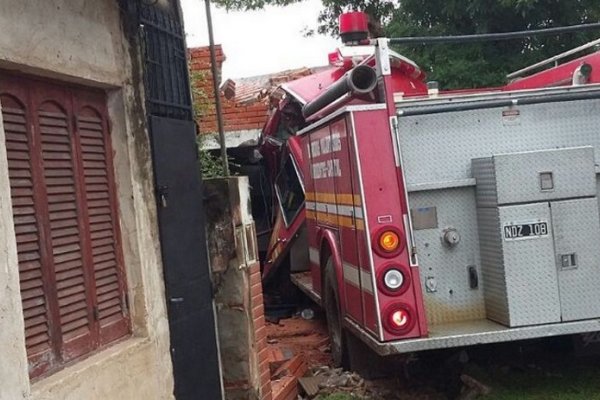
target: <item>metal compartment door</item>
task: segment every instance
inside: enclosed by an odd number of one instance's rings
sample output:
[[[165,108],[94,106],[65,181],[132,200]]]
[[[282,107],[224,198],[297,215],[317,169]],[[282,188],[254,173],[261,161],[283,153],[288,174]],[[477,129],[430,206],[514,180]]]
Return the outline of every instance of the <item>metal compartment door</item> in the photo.
[[[555,202],[551,202],[551,207],[558,274],[562,321],[570,321],[594,318],[600,317],[600,219],[598,207],[598,201],[596,197],[592,198]]]
[[[541,235],[524,236],[518,232],[523,231],[528,224],[548,223],[551,218],[549,203],[535,203],[522,205],[499,207],[499,215],[502,232],[503,262],[504,271],[498,271],[491,274],[488,267],[487,279],[484,286],[486,291],[497,291],[501,281],[506,285],[506,301],[508,305],[508,325],[512,327],[560,322],[560,304],[556,270],[553,264],[553,242],[551,234],[551,228],[547,228]],[[516,226],[517,235],[511,234]],[[504,272],[504,276],[499,275]]]
[[[494,170],[494,175],[498,204],[522,203],[557,200],[581,197],[595,196],[597,190],[594,153],[593,147],[577,147],[515,153],[497,155],[493,156]]]

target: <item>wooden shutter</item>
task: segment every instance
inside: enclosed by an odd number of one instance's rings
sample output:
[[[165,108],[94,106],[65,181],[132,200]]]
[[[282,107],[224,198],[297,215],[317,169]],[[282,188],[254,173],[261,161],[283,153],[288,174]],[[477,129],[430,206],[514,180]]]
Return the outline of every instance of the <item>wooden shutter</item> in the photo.
[[[130,326],[126,304],[125,285],[110,141],[104,93],[92,90],[66,87],[39,81],[14,77],[8,78],[0,77],[0,96],[9,163],[9,173],[18,253],[22,300],[24,310],[26,343],[32,377],[60,367],[64,363],[128,334]]]
[[[35,89],[34,105],[36,110],[35,130],[39,140],[42,159],[42,171],[47,200],[47,233],[51,256],[48,263],[54,271],[59,316],[59,322],[62,340],[61,356],[65,362],[91,351],[94,347],[92,334],[93,322],[92,283],[84,257],[85,238],[81,227],[86,223],[81,214],[83,202],[76,186],[77,178],[73,148],[74,129],[68,111],[70,100],[64,90],[38,85]]]
[[[120,248],[120,235],[117,221],[116,198],[108,124],[102,98],[88,94],[81,94],[77,100],[77,111],[76,119],[78,144],[82,162],[83,181],[89,224],[91,251],[93,259],[97,314],[99,326],[99,339],[101,344],[109,342],[129,332],[129,322],[125,305],[125,289]]]
[[[55,360],[51,328],[50,306],[48,300],[48,270],[43,267],[44,252],[41,245],[39,210],[36,206],[34,185],[32,142],[28,114],[23,93],[14,86],[11,94],[1,93],[0,99],[8,160],[9,173],[19,266],[20,286],[24,317],[26,348],[29,360],[29,369],[32,376],[45,372]],[[7,82],[0,82],[4,84],[2,89],[7,90]]]

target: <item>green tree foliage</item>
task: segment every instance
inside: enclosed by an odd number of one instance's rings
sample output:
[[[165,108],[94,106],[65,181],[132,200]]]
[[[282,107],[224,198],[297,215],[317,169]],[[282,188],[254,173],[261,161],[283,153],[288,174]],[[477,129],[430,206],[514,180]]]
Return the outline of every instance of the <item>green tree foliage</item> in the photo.
[[[196,140],[198,148],[198,161],[199,169],[201,176],[205,179],[220,177],[225,177],[225,173],[223,164],[222,159],[213,152],[209,151],[204,148],[205,135],[198,135]]]
[[[359,0],[322,0],[324,8],[319,15],[319,33],[337,34],[337,19],[342,12],[350,10],[360,10],[369,13],[372,36],[384,36],[392,37],[472,34],[530,30],[600,21],[600,0],[594,0]],[[430,80],[438,80],[443,89],[493,86],[505,83],[506,74],[579,45],[600,36],[600,32],[583,33],[498,42],[466,44],[453,44],[398,46],[396,49],[426,69]],[[267,5],[288,5],[297,0],[213,0],[218,4],[231,9],[245,10],[261,8]]]
[[[393,12],[390,23],[386,27],[386,36],[455,35],[530,30],[600,21],[600,1],[594,0],[403,0],[401,6]],[[583,33],[486,43],[399,46],[398,51],[412,58],[428,70],[429,79],[438,80],[443,88],[480,87],[504,84],[506,74],[579,45],[600,36],[600,32]]]
[[[216,156],[215,154],[204,148],[204,143],[206,139],[206,135],[198,134],[196,138],[196,142],[198,149],[198,170],[202,177],[206,179],[217,177],[224,177],[225,173],[221,158]],[[208,98],[207,94],[201,89],[204,82],[208,79],[205,73],[192,69],[188,59],[188,64],[190,84],[190,89],[192,97],[193,116],[197,122],[206,111],[213,100]]]

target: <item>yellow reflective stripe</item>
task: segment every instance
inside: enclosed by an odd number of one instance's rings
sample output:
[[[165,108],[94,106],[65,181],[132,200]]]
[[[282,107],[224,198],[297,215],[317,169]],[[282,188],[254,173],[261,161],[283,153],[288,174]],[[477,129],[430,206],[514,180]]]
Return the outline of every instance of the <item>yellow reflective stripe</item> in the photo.
[[[360,206],[362,203],[360,195],[346,194],[323,193],[315,192],[307,192],[305,195],[306,200],[326,203],[347,205],[351,205]]]
[[[306,218],[320,222],[328,223],[332,225],[345,227],[350,228],[355,228],[358,230],[364,230],[364,221],[360,219],[356,219],[356,227],[354,224],[354,220],[350,217],[333,214],[329,214],[321,212],[310,210],[306,210]]]

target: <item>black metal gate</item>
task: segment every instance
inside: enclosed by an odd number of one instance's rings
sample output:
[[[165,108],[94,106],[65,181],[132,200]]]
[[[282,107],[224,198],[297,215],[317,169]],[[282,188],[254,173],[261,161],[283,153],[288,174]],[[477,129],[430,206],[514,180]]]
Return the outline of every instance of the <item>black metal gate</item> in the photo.
[[[163,0],[162,6],[154,5],[146,5],[146,1],[142,1],[139,20],[144,46],[145,90],[146,88],[147,111],[152,115],[184,120],[193,120],[187,61],[187,55],[182,24],[179,22],[178,1],[170,0],[170,6],[164,5],[165,1]]]
[[[217,400],[221,398],[220,376],[212,294],[206,246],[204,215],[202,205],[202,189],[197,170],[197,155],[193,122],[152,116],[151,124],[155,178],[158,197],[159,223],[171,338],[171,348],[175,379],[175,393],[177,399],[198,399]]]
[[[140,0],[136,4],[143,54],[146,109],[149,115],[149,130],[151,138],[161,244],[171,342],[171,352],[175,382],[175,395],[178,400],[197,399],[217,400],[222,398],[222,390],[211,282],[208,263],[202,195],[202,185],[197,164],[196,132],[193,118],[184,35],[180,17],[178,0]]]

